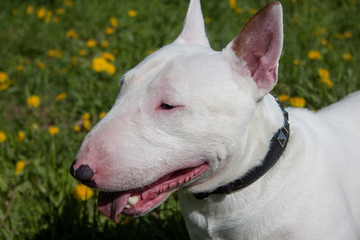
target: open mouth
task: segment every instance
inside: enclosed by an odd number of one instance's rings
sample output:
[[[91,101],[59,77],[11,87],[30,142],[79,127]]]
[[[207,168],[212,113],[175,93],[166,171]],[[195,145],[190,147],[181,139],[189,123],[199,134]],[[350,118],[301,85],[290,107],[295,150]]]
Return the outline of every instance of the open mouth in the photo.
[[[156,207],[166,200],[169,195],[180,187],[204,174],[209,167],[208,163],[204,163],[198,166],[182,169],[167,174],[151,184],[143,187],[126,191],[116,192],[99,192],[98,201],[98,208],[101,213],[117,222],[120,214],[131,216],[138,216],[143,215]]]

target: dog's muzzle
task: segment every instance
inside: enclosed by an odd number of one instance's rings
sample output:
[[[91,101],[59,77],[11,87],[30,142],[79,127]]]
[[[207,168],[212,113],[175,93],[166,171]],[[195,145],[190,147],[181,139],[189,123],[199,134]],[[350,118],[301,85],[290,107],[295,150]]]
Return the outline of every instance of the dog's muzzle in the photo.
[[[96,182],[93,180],[94,172],[90,167],[89,165],[80,165],[76,170],[75,167],[76,159],[72,164],[70,168],[70,174],[77,180],[83,184],[88,186],[91,187],[96,187]]]

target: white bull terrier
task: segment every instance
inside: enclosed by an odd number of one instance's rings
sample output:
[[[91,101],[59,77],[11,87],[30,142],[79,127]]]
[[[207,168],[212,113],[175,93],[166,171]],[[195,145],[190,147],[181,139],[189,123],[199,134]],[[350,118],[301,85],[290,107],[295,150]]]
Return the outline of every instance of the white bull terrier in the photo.
[[[112,109],[87,135],[70,170],[72,175],[81,182],[99,190],[99,209],[104,215],[117,221],[119,215],[138,216],[146,214],[166,200],[171,193],[179,189],[180,204],[191,239],[235,239],[360,240],[360,92],[356,93],[333,105],[315,113],[304,109],[282,109],[270,92],[277,81],[278,64],[283,42],[282,6],[279,2],[270,3],[253,17],[236,37],[220,52],[212,50],[207,39],[199,0],[191,0],[182,32],[174,42],[160,49],[124,75],[120,93]],[[287,110],[292,124],[288,123]]]

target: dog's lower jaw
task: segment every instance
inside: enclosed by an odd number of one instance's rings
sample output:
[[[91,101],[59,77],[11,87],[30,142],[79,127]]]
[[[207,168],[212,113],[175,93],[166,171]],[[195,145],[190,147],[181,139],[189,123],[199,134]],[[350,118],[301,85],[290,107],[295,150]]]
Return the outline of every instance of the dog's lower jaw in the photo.
[[[141,216],[149,212],[158,206],[169,197],[170,194],[185,185],[195,181],[203,175],[209,169],[209,165],[207,162],[203,162],[199,165],[178,170],[165,175],[149,185],[138,188],[125,191],[115,192],[99,192],[98,202],[99,210],[106,216],[113,219],[117,223],[118,218],[121,213],[130,216]]]

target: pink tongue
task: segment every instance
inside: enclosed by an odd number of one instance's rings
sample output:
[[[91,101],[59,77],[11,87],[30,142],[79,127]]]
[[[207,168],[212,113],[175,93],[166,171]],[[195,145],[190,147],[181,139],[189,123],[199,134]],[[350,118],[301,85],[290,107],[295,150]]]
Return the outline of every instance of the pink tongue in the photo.
[[[125,207],[127,203],[130,196],[130,193],[119,192],[115,193],[107,192],[99,192],[98,201],[98,208],[101,213],[106,216],[112,219],[117,223],[118,219],[119,216]]]

